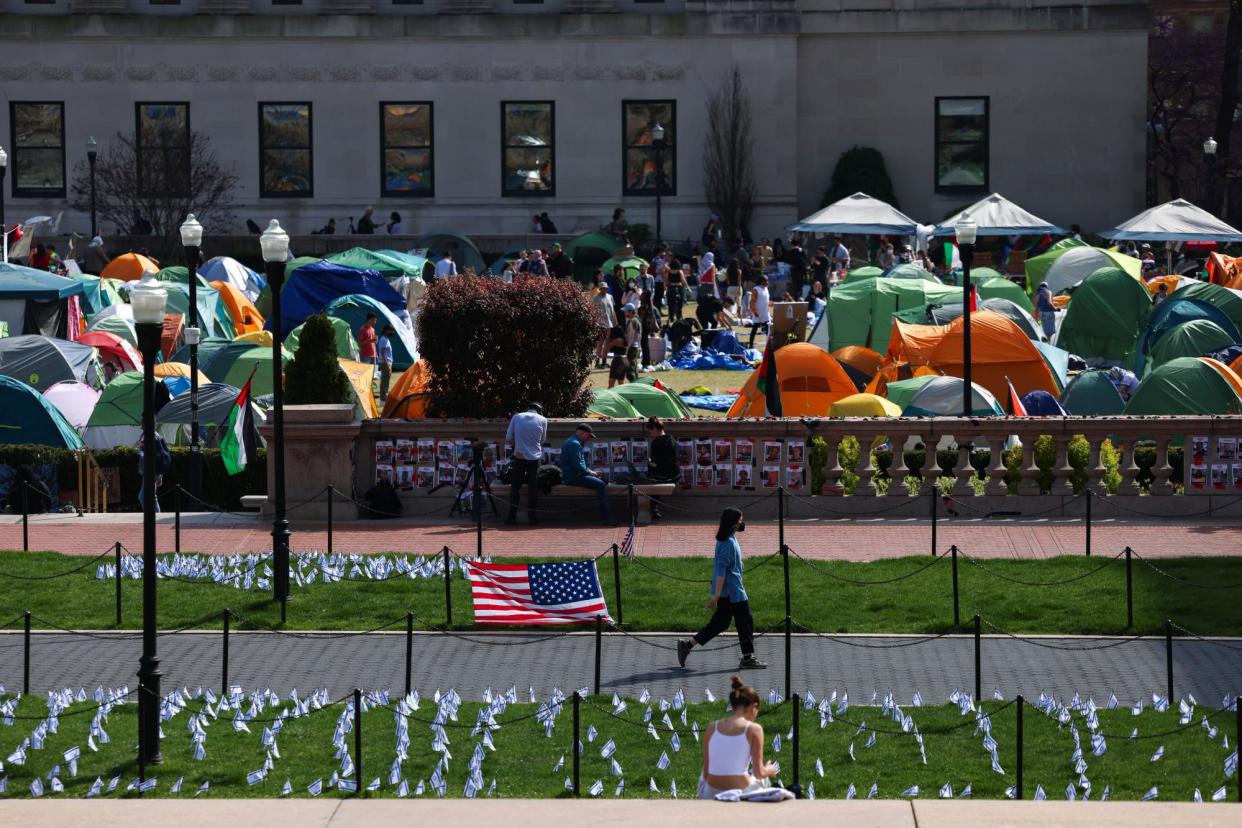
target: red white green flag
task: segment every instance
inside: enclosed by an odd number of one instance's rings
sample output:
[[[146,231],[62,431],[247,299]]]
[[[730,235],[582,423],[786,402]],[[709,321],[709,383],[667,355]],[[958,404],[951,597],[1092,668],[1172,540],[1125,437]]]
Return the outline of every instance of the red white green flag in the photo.
[[[765,349],[757,380],[757,389],[764,394],[766,411],[766,416],[777,417],[783,416],[783,411],[779,388],[779,381],[772,343],[772,337],[769,336]]]
[[[253,416],[250,402],[251,380],[247,380],[230,412],[228,419],[222,426],[223,431],[220,443],[221,457],[229,475],[236,475],[245,469],[250,459],[256,455]]]

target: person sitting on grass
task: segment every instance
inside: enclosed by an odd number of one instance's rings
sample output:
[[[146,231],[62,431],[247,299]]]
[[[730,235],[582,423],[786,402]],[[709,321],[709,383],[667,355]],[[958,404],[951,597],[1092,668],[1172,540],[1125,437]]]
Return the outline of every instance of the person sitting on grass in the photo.
[[[764,729],[755,721],[759,712],[760,699],[758,692],[735,674],[731,679],[731,690],[729,696],[730,711],[727,716],[709,725],[703,738],[703,765],[697,791],[697,799],[715,799],[718,794],[727,791],[740,791],[747,792],[770,787],[772,778],[778,772],[774,764],[764,762]]]

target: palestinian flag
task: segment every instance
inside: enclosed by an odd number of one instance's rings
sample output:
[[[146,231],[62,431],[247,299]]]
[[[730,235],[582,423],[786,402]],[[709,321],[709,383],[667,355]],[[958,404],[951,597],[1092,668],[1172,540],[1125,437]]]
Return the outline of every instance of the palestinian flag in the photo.
[[[969,304],[969,308],[972,313],[978,312],[979,308],[978,301],[978,285],[972,283],[971,288]]]
[[[769,335],[757,380],[757,388],[765,397],[766,416],[778,417],[783,416],[783,412],[779,389],[779,381],[772,343],[772,337]]]
[[[237,474],[245,469],[250,459],[255,456],[256,450],[254,435],[255,431],[250,398],[251,380],[247,380],[230,412],[228,419],[223,425],[223,433],[220,443],[221,456],[229,475]]]
[[[1012,416],[1029,416],[1018,394],[1011,381],[1006,377],[1009,395],[1009,414]]]

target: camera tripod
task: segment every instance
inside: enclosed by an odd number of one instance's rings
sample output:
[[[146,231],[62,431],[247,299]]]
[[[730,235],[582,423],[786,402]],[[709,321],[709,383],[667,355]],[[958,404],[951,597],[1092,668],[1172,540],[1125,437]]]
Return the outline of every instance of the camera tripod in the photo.
[[[468,500],[472,502],[472,511],[478,509],[477,517],[481,516],[482,503],[480,502],[485,494],[493,515],[498,516],[494,497],[480,458],[472,462],[465,478],[461,484],[457,486],[457,491],[448,513],[450,517],[456,514],[465,515],[464,503]],[[454,484],[449,481],[441,483],[429,490],[428,495],[433,494],[443,488]],[[476,491],[479,496],[475,498]]]

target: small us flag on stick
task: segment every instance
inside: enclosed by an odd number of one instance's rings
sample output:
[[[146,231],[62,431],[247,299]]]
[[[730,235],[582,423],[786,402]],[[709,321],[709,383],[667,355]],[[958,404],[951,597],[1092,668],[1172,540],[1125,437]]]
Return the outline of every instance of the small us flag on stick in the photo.
[[[627,531],[620,548],[620,554],[628,559],[633,558],[634,554],[634,529],[631,525]]]
[[[605,621],[610,621],[594,561],[530,564],[509,564],[468,562],[467,571],[471,584],[476,623],[514,625],[537,624],[564,624],[588,622],[602,616]]]

